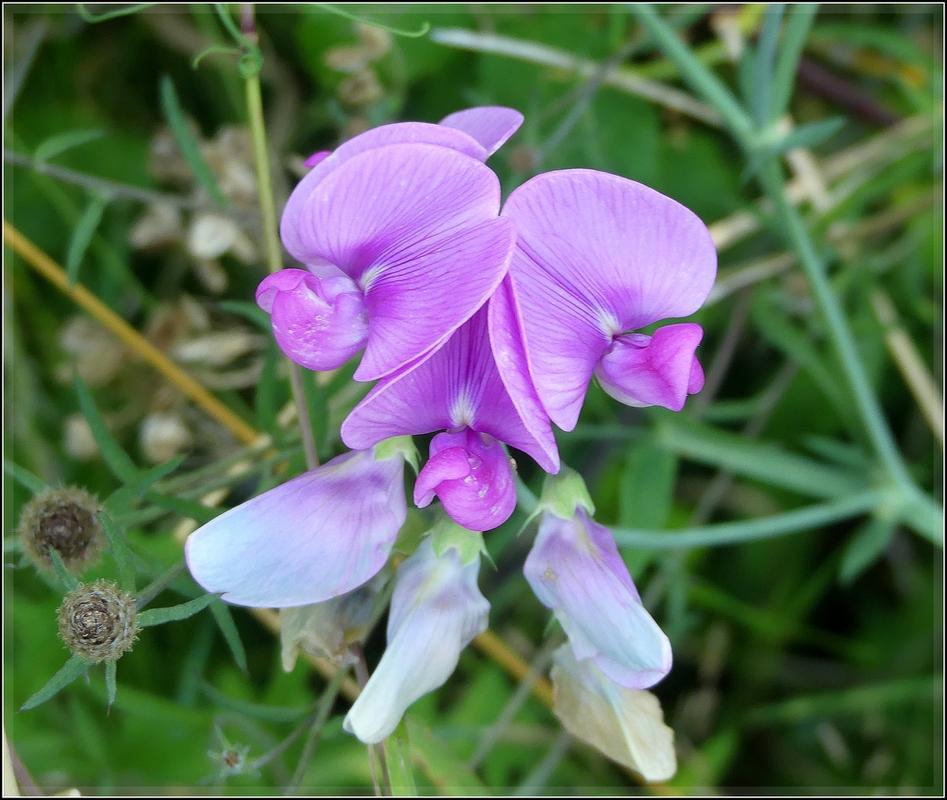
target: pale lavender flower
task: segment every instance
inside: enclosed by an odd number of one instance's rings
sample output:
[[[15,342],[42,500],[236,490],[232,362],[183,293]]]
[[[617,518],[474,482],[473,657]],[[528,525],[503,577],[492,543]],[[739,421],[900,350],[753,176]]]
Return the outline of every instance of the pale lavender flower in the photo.
[[[672,655],[669,640],[646,610],[610,532],[590,518],[585,508],[579,505],[567,519],[548,507],[542,513],[538,535],[526,560],[524,572],[531,587],[541,602],[553,611],[568,636],[569,643],[577,660],[591,659],[608,678],[627,688],[645,689],[659,682],[671,669]]]
[[[387,648],[371,677],[344,720],[344,728],[366,743],[378,743],[393,732],[407,708],[420,697],[442,686],[456,668],[461,652],[473,638],[487,628],[489,605],[478,589],[479,554],[464,558],[459,548],[449,547],[437,554],[433,536],[427,536],[412,555],[401,564],[397,571],[387,630]],[[476,536],[468,532],[459,532],[463,536]]]
[[[224,601],[242,606],[284,608],[321,602],[350,591],[370,580],[385,564],[407,513],[403,484],[405,450],[389,446],[346,453],[230,510],[201,527],[188,538],[185,550],[187,565],[194,579],[209,592],[222,592]]]

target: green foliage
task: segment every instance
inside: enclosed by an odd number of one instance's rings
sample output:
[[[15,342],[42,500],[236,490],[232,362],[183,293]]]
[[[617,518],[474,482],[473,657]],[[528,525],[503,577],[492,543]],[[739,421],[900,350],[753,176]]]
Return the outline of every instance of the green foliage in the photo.
[[[679,772],[659,793],[749,787],[939,794],[942,663],[934,633],[942,628],[939,484],[941,456],[870,303],[877,288],[891,295],[902,328],[929,369],[939,357],[943,291],[940,134],[942,127],[941,11],[874,7],[850,11],[795,4],[754,8],[524,5],[312,5],[255,12],[277,209],[296,180],[295,157],[333,146],[364,126],[411,118],[432,122],[470,104],[507,104],[525,112],[525,126],[490,161],[506,194],[538,171],[566,168],[602,169],[646,183],[693,209],[717,234],[722,275],[790,252],[784,271],[749,283],[745,318],[733,293],[697,313],[706,333],[698,354],[708,375],[722,371],[709,406],[689,403],[682,414],[622,407],[593,385],[576,431],[556,433],[563,462],[582,474],[601,522],[611,525],[646,605],[673,640],[676,667],[656,691],[678,742]],[[106,353],[67,354],[60,337],[76,306],[7,251],[5,525],[6,736],[42,791],[256,793],[371,793],[366,748],[341,729],[349,701],[302,659],[291,674],[281,671],[277,639],[248,611],[199,593],[182,562],[182,532],[306,468],[297,427],[280,424],[294,395],[265,313],[251,301],[264,269],[226,254],[216,260],[227,287],[211,291],[187,247],[188,234],[199,212],[228,215],[260,245],[254,200],[230,197],[234,180],[255,172],[251,156],[214,153],[208,142],[226,126],[245,126],[242,74],[259,67],[234,5],[159,12],[140,4],[59,14],[40,7],[12,8],[6,143],[23,161],[6,165],[6,217],[86,288],[274,442],[258,448],[240,448],[141,361],[125,354],[113,376],[94,375]],[[485,654],[471,646],[444,688],[419,700],[384,748],[392,794],[637,793],[642,789],[621,769],[582,743],[557,744],[560,726],[547,707]],[[17,515],[26,501],[43,487],[79,484],[101,496],[109,553],[90,573],[139,590],[143,631],[131,652],[102,671],[66,654],[56,634],[56,611],[73,579],[56,557],[53,576],[18,566]],[[491,604],[490,629],[528,662],[557,631],[521,576],[535,528],[522,504],[510,523],[482,537],[497,567],[482,566],[479,585]],[[597,64],[632,44],[619,68],[710,103],[725,124],[712,125],[571,69],[533,63],[529,47],[546,48]],[[302,392],[322,461],[340,453],[339,423],[369,387],[353,383],[351,363],[331,376],[302,373]],[[797,75],[802,58],[824,65],[848,88],[914,127],[885,130]],[[790,209],[779,172],[793,148],[810,150],[827,190],[825,207],[808,195]],[[170,409],[185,421],[191,441],[159,464],[147,462],[141,421]],[[131,234],[150,205],[127,189],[171,200],[182,226],[166,245],[133,246]],[[198,336],[236,329],[260,343],[223,366],[181,356]],[[448,28],[519,43],[519,56],[447,46],[435,34]],[[366,23],[385,51],[347,73],[326,54],[364,42],[355,18]],[[514,452],[526,500],[542,486],[543,473],[524,455]],[[743,30],[743,52],[732,59],[717,32],[731,13]],[[413,508],[397,551],[405,555],[433,517]],[[83,455],[65,426],[79,412],[97,452]],[[386,645],[383,616],[364,645],[369,672]],[[918,494],[909,493],[884,442],[886,426]],[[351,87],[376,78],[379,94],[361,100]],[[223,49],[243,59],[209,58],[193,71],[194,57]],[[220,770],[228,747],[244,758],[240,769]],[[169,129],[174,147],[162,150],[153,137]],[[220,489],[228,494],[213,508],[202,500]],[[839,319],[854,345],[839,348]],[[787,113],[795,124],[787,133],[775,125]],[[35,26],[40,36],[31,56],[27,34]],[[116,182],[108,192],[88,177]]]

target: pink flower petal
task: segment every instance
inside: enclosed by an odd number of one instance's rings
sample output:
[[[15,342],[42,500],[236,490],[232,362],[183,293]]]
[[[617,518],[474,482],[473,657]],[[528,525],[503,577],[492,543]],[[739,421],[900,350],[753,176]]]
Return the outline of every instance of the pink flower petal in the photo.
[[[403,459],[400,455],[379,462],[368,450],[345,453],[320,467],[295,478],[236,507],[204,525],[187,539],[185,551],[188,567],[195,580],[208,592],[223,592],[223,600],[237,605],[282,608],[321,602],[353,590],[373,577],[384,565],[407,514],[403,484]]]
[[[617,335],[646,326],[665,318],[687,316],[701,306],[710,290],[716,271],[716,254],[708,230],[694,214],[676,202],[643,185],[616,176],[589,170],[569,170],[538,175],[512,193],[501,215],[516,222],[518,239],[517,250],[510,267],[511,284],[522,321],[522,333],[531,375],[539,397],[554,422],[567,431],[574,428],[592,372]]]
[[[460,525],[472,531],[486,531],[497,527],[507,520],[516,507],[516,494],[511,466],[501,444],[489,436],[468,429],[458,433],[441,433],[432,439],[429,460],[420,471],[414,490],[415,503],[420,507],[426,507],[437,494],[449,516]]]
[[[316,153],[307,160],[307,166],[314,167],[297,185],[290,196],[284,209],[280,226],[280,234],[284,245],[293,257],[303,263],[310,263],[310,252],[305,233],[307,229],[307,219],[314,189],[328,175],[341,165],[360,153],[394,144],[416,143],[427,144],[448,148],[467,155],[479,161],[485,161],[488,153],[473,138],[459,130],[429,123],[408,122],[390,124],[371,129],[347,141],[331,152],[325,151],[325,156],[312,165],[308,162],[323,153]]]
[[[694,353],[703,336],[702,326],[690,323],[670,325],[657,329],[653,336],[633,334],[618,337],[600,361],[595,373],[604,390],[617,400],[631,406],[662,406],[677,412],[683,408],[687,395],[702,389],[703,375]]]
[[[460,130],[470,135],[491,155],[495,152],[516,132],[523,122],[523,115],[514,109],[500,106],[481,106],[467,109],[453,113],[441,120],[439,124]]]

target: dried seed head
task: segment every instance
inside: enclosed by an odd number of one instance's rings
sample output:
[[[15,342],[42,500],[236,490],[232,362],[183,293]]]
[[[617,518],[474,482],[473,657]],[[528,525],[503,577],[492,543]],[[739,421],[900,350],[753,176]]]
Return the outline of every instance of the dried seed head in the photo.
[[[81,585],[66,596],[58,611],[59,635],[73,654],[93,663],[115,661],[131,649],[137,637],[138,629],[135,596],[122,590],[113,582],[100,579],[89,585]]]
[[[75,487],[57,489],[48,489],[36,495],[24,508],[21,514],[18,531],[26,554],[37,567],[48,570],[53,567],[48,553],[51,548],[57,550],[66,568],[77,573],[98,559],[107,542],[96,514],[99,509],[98,500],[85,490]]]

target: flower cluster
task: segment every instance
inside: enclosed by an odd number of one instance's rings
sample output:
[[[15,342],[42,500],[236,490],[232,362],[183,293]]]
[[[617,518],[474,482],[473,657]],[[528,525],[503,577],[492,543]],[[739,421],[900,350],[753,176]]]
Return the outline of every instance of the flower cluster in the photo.
[[[284,608],[320,606],[368,584],[387,562],[407,512],[402,467],[415,456],[410,436],[433,433],[427,461],[418,472],[412,499],[421,508],[438,499],[446,515],[395,572],[387,651],[344,723],[363,741],[378,742],[392,731],[409,703],[446,681],[466,644],[486,627],[489,606],[476,584],[482,536],[508,520],[517,503],[515,465],[506,448],[524,452],[551,476],[540,507],[539,532],[524,569],[537,598],[554,612],[567,635],[574,660],[594,664],[601,678],[632,691],[651,687],[671,669],[671,644],[645,609],[610,532],[591,518],[592,506],[579,477],[561,465],[552,426],[573,430],[593,375],[608,394],[624,404],[682,409],[687,396],[702,389],[703,374],[695,353],[703,332],[698,324],[654,324],[694,313],[705,300],[715,277],[716,255],[708,230],[692,212],[656,191],[625,178],[586,169],[542,173],[515,190],[502,206],[498,178],[484,162],[519,128],[523,117],[512,108],[482,107],[453,113],[438,124],[404,123],[381,126],[306,160],[311,167],[286,204],[281,225],[282,243],[301,266],[270,275],[258,286],[257,302],[270,315],[274,337],[287,357],[310,370],[333,370],[361,354],[354,379],[378,382],[342,423],[341,438],[353,450],[218,517],[189,537],[187,562],[197,582],[235,604]],[[291,648],[326,637],[299,635],[306,621],[295,614]]]

